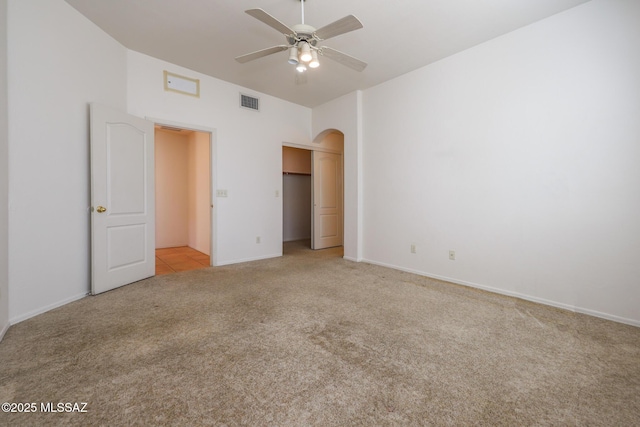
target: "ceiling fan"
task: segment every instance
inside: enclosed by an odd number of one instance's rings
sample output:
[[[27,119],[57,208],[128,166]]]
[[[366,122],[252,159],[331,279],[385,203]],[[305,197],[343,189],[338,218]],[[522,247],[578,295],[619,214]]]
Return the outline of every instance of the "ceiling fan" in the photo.
[[[275,46],[236,57],[236,61],[244,63],[285,50],[289,51],[289,63],[296,66],[297,70],[302,73],[308,68],[315,68],[319,66],[318,56],[326,57],[352,69],[359,72],[363,71],[367,65],[367,63],[337,50],[324,46],[319,46],[318,43],[333,37],[362,28],[362,24],[354,15],[349,15],[318,29],[304,23],[304,0],[299,0],[301,4],[302,23],[289,27],[260,8],[245,10],[246,13],[275,29],[285,36],[287,44]]]

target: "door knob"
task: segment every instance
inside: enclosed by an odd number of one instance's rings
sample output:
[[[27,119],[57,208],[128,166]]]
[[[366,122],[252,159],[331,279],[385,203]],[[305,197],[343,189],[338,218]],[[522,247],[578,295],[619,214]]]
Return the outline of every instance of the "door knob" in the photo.
[[[107,210],[106,208],[102,206],[98,206],[96,210],[97,210],[98,213],[102,213],[106,211]]]

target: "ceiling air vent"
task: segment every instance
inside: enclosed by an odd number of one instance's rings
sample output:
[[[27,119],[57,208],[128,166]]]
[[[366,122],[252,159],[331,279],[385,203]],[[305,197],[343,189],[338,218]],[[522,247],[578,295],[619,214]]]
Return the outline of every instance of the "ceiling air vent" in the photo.
[[[240,94],[240,107],[250,109],[255,111],[259,111],[259,98],[252,97],[244,94]]]

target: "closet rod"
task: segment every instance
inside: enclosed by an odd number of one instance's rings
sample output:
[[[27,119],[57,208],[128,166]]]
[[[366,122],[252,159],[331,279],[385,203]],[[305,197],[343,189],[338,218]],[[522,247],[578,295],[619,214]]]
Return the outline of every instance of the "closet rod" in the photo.
[[[311,173],[305,173],[291,172],[287,172],[283,171],[283,175],[296,175],[307,176],[311,176]]]

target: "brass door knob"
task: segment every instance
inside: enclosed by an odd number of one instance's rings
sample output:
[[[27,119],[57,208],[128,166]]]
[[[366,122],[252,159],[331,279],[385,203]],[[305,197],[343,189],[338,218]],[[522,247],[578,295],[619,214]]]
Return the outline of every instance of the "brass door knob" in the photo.
[[[102,206],[98,206],[96,210],[97,210],[98,213],[102,213],[106,211],[107,210],[106,208]]]

